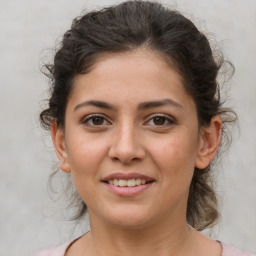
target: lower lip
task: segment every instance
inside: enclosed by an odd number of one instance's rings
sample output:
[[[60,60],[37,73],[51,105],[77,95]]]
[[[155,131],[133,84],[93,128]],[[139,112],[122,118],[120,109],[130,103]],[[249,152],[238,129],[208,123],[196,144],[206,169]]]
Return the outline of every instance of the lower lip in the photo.
[[[108,183],[104,183],[105,186],[112,192],[117,195],[126,197],[129,196],[134,196],[139,194],[146,190],[152,186],[154,182],[152,182],[142,185],[140,185],[132,187],[121,187],[112,185]]]

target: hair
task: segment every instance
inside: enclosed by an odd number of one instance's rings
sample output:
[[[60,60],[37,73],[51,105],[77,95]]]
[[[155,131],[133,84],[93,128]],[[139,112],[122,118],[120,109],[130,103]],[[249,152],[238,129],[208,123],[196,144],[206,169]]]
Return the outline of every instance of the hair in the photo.
[[[77,75],[89,73],[97,62],[97,58],[106,53],[116,53],[129,52],[141,48],[145,48],[157,52],[174,67],[183,79],[184,86],[187,92],[193,99],[196,105],[198,121],[201,128],[210,124],[212,117],[219,115],[223,123],[222,135],[224,135],[228,125],[236,122],[236,115],[230,108],[224,108],[220,95],[220,90],[217,77],[223,65],[229,63],[229,71],[233,71],[233,65],[225,60],[221,52],[213,52],[207,38],[191,21],[175,10],[169,9],[158,3],[147,1],[129,1],[97,11],[93,11],[74,19],[71,28],[64,35],[60,45],[55,54],[53,64],[45,64],[47,70],[46,74],[50,79],[50,97],[47,108],[40,113],[40,121],[43,128],[50,129],[51,123],[56,122],[59,127],[64,128],[66,105],[73,88],[74,80]],[[190,188],[187,206],[187,223],[199,230],[211,227],[217,222],[219,216],[217,195],[214,189],[213,168],[213,162],[208,167],[202,170],[195,168]],[[78,196],[79,204],[77,218],[81,217],[86,211],[86,205]],[[222,136],[222,145],[224,140],[229,141],[228,137]]]

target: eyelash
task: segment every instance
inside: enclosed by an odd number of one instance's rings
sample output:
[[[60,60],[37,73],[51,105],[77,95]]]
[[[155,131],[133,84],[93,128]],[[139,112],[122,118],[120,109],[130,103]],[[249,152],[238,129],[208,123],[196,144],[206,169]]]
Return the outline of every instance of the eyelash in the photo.
[[[166,127],[171,125],[176,124],[176,121],[168,115],[162,114],[156,114],[152,116],[151,115],[148,121],[147,120],[146,124],[149,124],[150,121],[154,122],[154,118],[159,118],[159,117],[164,119],[164,124],[156,125],[157,124],[152,124],[152,126],[155,126],[160,128],[162,127]]]
[[[143,124],[153,126],[157,127],[162,128],[175,124],[176,124],[176,121],[168,115],[162,114],[154,114],[153,116],[149,116],[148,120]],[[86,118],[82,120],[82,124],[84,124],[90,127],[100,127],[104,126],[109,125],[112,123],[108,121],[107,118],[102,115],[98,114],[93,114],[86,117]],[[154,122],[154,120],[155,118],[163,118],[164,124],[157,125],[156,123],[150,124],[150,122]],[[93,124],[93,119],[97,119],[95,118],[100,118],[103,123],[97,124]]]
[[[107,125],[111,124],[107,119],[107,118],[101,115],[97,114],[93,114],[86,117],[86,118],[82,120],[82,124],[86,124],[85,125],[87,124],[88,126],[95,127],[105,126],[106,125],[105,121],[106,123],[107,121]],[[93,122],[93,119],[95,119],[98,118],[102,119],[105,124],[97,124],[99,125],[91,123],[88,122]]]

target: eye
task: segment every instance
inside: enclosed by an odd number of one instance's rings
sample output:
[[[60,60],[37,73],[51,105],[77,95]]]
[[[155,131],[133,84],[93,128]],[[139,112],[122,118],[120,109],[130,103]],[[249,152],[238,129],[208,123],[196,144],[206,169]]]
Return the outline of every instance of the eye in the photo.
[[[101,126],[109,125],[110,123],[106,118],[100,115],[91,115],[87,117],[81,122],[84,124],[88,126],[94,127]]]
[[[174,124],[175,122],[172,118],[166,115],[156,115],[152,117],[146,122],[146,125],[162,127],[164,127]]]
[[[165,117],[161,116],[156,116],[158,117],[155,117],[152,119],[154,124],[157,125],[164,125],[166,122],[167,121]]]

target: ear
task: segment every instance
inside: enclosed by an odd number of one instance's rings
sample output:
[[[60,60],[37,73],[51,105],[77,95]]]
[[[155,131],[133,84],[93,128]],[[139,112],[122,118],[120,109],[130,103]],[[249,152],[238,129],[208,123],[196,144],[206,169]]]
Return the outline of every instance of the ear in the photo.
[[[204,128],[202,128],[200,136],[199,148],[197,157],[195,167],[199,169],[203,169],[207,167],[211,162],[214,158],[217,152],[221,137],[222,127],[222,122],[220,116],[214,116],[211,121],[210,125]]]
[[[52,121],[51,126],[51,133],[52,139],[55,149],[57,156],[60,161],[60,167],[63,171],[68,173],[71,171],[70,168],[67,157],[67,151],[65,141],[64,131],[63,128],[58,127],[56,121]]]

